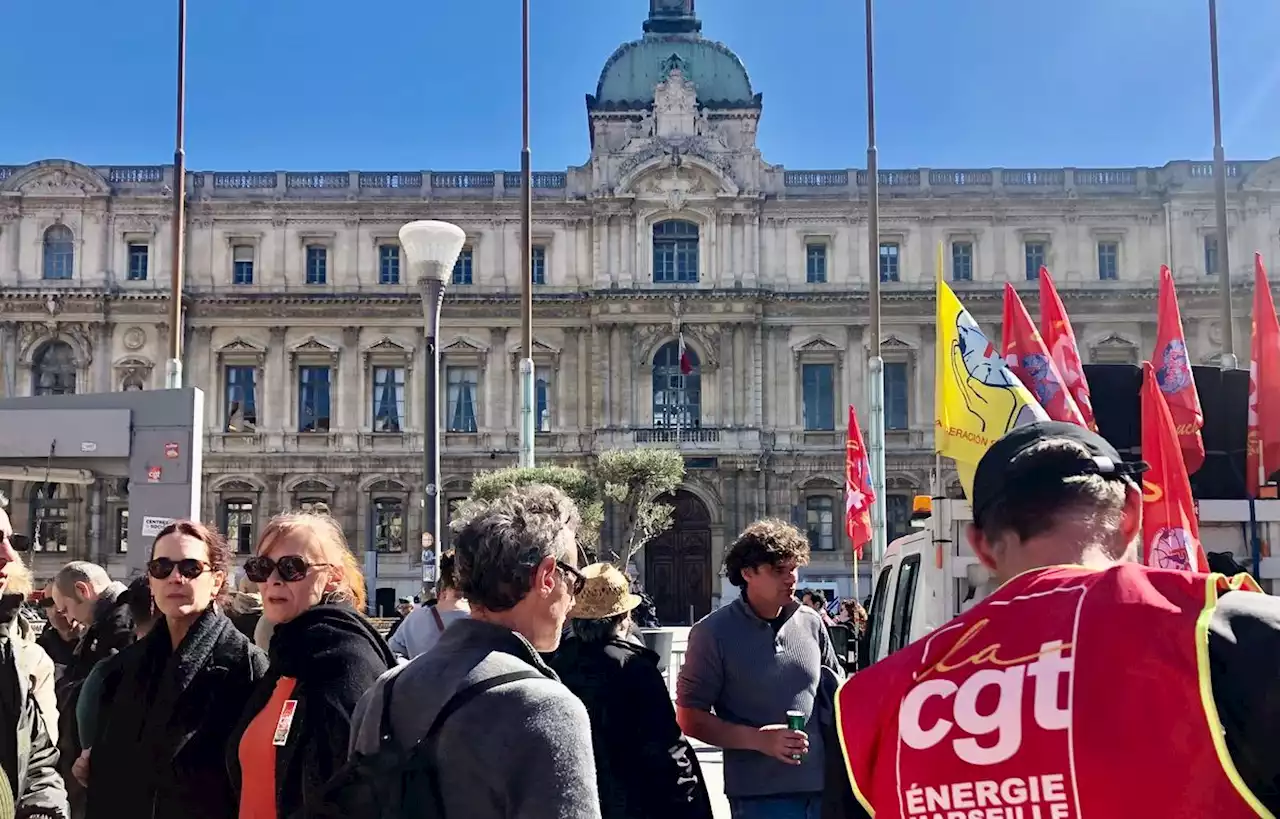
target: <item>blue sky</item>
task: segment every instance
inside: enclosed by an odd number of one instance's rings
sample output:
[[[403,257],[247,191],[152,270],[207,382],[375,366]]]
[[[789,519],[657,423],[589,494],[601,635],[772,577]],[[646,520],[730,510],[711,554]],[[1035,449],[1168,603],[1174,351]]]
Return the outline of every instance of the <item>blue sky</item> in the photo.
[[[520,20],[517,0],[366,0],[189,0],[188,167],[227,170],[467,170],[516,169],[519,163]],[[881,0],[877,13],[877,84],[881,167],[1126,166],[1212,156],[1206,0]],[[164,164],[172,158],[176,11],[172,0],[13,0],[5,5],[6,44],[0,51],[0,165],[61,156],[90,164]],[[866,161],[862,4],[859,0],[696,0],[705,33],[737,51],[766,102],[759,139],[766,160],[793,168],[859,167]],[[589,152],[583,94],[593,90],[602,65],[617,44],[639,36],[647,0],[533,0],[533,158],[538,170],[583,163]],[[1224,138],[1229,158],[1264,159],[1280,154],[1280,7],[1276,0],[1226,0],[1220,4]]]

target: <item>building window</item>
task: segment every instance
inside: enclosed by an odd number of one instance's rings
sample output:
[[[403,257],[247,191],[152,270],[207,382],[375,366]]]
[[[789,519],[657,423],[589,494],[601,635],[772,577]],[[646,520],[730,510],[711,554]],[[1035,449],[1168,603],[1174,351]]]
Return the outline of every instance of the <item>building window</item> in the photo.
[[[477,415],[477,399],[479,371],[476,367],[446,367],[446,380],[447,432],[474,433],[478,430]]]
[[[834,499],[827,495],[816,495],[806,498],[806,531],[811,549],[818,551],[832,551],[835,547],[835,506]]]
[[[68,518],[69,500],[61,496],[62,485],[55,483],[35,484],[30,493],[30,512],[31,550],[38,552],[64,552],[68,551],[69,529]]]
[[[900,280],[900,245],[895,242],[880,243],[879,259],[880,277],[881,282],[896,282]]]
[[[1047,266],[1046,244],[1042,242],[1026,242],[1025,247],[1025,262],[1026,280],[1031,281],[1039,280],[1039,272],[1041,268]]]
[[[400,245],[390,244],[381,244],[379,248],[379,283],[385,285],[396,285],[400,283],[400,272],[401,250]]]
[[[697,224],[683,220],[667,220],[655,224],[653,228],[653,282],[658,283],[696,283],[698,279],[699,231]]]
[[[376,433],[399,433],[404,431],[405,407],[405,382],[406,372],[404,367],[374,366],[372,370],[372,431]]]
[[[305,513],[327,516],[331,514],[331,508],[329,503],[326,499],[317,497],[306,497],[299,500],[296,505],[299,510]]]
[[[380,553],[399,553],[405,551],[403,502],[396,498],[373,498],[370,509],[373,550]]]
[[[120,554],[127,554],[128,550],[129,520],[129,512],[128,508],[118,508],[115,514],[115,536],[116,552]]]
[[[255,251],[253,246],[247,245],[238,245],[233,247],[233,269],[232,284],[237,285],[252,285],[254,281],[254,263]]]
[[[535,415],[534,420],[536,432],[546,433],[551,431],[550,401],[551,387],[551,375],[546,368],[536,368],[535,373],[535,398],[534,405]]]
[[[679,341],[673,340],[659,349],[653,359],[652,389],[653,393],[653,423],[654,427],[687,429],[700,427],[700,370],[698,357],[692,348],[686,346],[685,351],[690,371],[687,375],[682,372]]]
[[[885,428],[891,430],[905,430],[909,428],[908,397],[908,364],[904,362],[886,362],[884,366],[885,402]]]
[[[889,542],[911,533],[912,529],[910,524],[911,508],[911,499],[908,495],[890,494],[887,498],[885,511],[886,519],[886,537]]]
[[[973,281],[973,243],[966,241],[958,241],[951,244],[952,255],[952,281]]]
[[[1098,273],[1100,281],[1118,280],[1118,268],[1119,246],[1118,242],[1110,241],[1099,241],[1097,245]]]
[[[299,366],[298,371],[298,430],[303,433],[326,432],[330,431],[331,409],[331,368],[327,366]]]
[[[77,368],[73,350],[66,342],[54,340],[47,343],[40,349],[34,358],[32,370],[33,384],[32,395],[64,395],[76,393]]]
[[[820,363],[816,364],[803,364],[801,368],[802,378],[802,398],[804,430],[809,431],[831,431],[835,430],[834,408],[835,404],[834,393],[835,368],[833,364]]]
[[[73,277],[74,265],[74,237],[70,229],[63,225],[58,224],[50,227],[44,234],[43,247],[43,278],[47,280],[68,280]]]
[[[806,282],[812,284],[827,282],[827,245],[820,243],[808,243],[806,247]]]
[[[452,284],[457,285],[469,285],[473,284],[473,250],[469,247],[464,247],[455,263],[452,274]]]
[[[542,245],[535,245],[531,248],[530,267],[531,283],[538,285],[546,285],[546,247]]]
[[[222,504],[222,526],[229,544],[236,554],[250,554],[255,546],[254,535],[254,503],[246,499],[229,499]]]
[[[327,247],[319,245],[308,245],[305,250],[305,283],[309,285],[324,285],[327,280]]]
[[[1204,236],[1203,244],[1204,246],[1204,267],[1206,275],[1217,275],[1218,269],[1218,237],[1216,233]]]
[[[148,276],[149,248],[148,244],[130,243],[128,247],[128,264],[127,277],[128,281],[146,281]]]
[[[224,369],[225,399],[225,432],[253,432],[256,428],[256,367],[243,365],[226,365]]]

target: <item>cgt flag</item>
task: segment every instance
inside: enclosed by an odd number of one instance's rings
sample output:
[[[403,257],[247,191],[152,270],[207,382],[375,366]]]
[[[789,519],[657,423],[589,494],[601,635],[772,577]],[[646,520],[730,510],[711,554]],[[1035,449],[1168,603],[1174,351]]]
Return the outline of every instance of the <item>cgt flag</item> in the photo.
[[[1248,445],[1246,465],[1246,484],[1251,497],[1257,497],[1263,479],[1280,469],[1280,327],[1265,268],[1260,253],[1255,253],[1255,283],[1253,301],[1252,339],[1250,373],[1250,392],[1248,406]]]
[[[848,414],[846,469],[846,531],[852,544],[855,556],[861,559],[864,545],[871,540],[873,531],[870,516],[871,507],[876,499],[871,481],[869,460],[858,423],[854,406],[850,404]]]
[[[1090,393],[1085,376],[1077,342],[1066,311],[1047,268],[1042,266],[1039,272],[1039,281],[1042,337],[1052,356],[1064,381],[1084,420],[1087,428],[1096,431],[1097,427],[1092,407]]]
[[[1063,379],[1044,342],[1012,284],[1005,283],[1002,331],[1002,352],[1007,365],[1035,397],[1051,419],[1086,426],[1084,419],[1069,391],[1065,389]]]
[[[1199,539],[1196,510],[1173,419],[1168,405],[1158,385],[1156,371],[1150,362],[1144,362],[1141,402],[1142,456],[1151,468],[1143,477],[1143,563],[1152,567],[1200,572],[1208,572],[1207,560]]]
[[[1160,283],[1158,307],[1158,327],[1153,366],[1156,382],[1168,406],[1178,435],[1179,443],[1187,473],[1194,474],[1205,462],[1206,452],[1201,430],[1204,422],[1201,406],[1188,357],[1174,282],[1169,267],[1162,265],[1160,269]]]
[[[966,497],[972,498],[973,475],[982,456],[991,445],[1015,426],[1049,418],[1033,395],[1010,370],[999,353],[941,277],[937,281],[937,350],[935,396],[935,448],[938,453],[954,460]]]

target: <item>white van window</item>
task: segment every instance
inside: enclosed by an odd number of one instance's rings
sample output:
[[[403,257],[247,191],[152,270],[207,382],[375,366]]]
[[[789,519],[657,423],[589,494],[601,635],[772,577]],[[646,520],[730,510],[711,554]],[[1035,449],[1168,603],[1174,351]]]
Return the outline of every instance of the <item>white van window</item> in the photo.
[[[877,580],[870,612],[868,613],[869,649],[865,658],[860,657],[860,666],[865,667],[874,661],[880,648],[885,619],[885,611],[889,589],[890,580],[893,573],[893,564],[888,564],[882,570]]]
[[[894,598],[893,615],[888,650],[890,654],[900,649],[910,641],[911,625],[921,560],[920,554],[912,554],[902,560]]]

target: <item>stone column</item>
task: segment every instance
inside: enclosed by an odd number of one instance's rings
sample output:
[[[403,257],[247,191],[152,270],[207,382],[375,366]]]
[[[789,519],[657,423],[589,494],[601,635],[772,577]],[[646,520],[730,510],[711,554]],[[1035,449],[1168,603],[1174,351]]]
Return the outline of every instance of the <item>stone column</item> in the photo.
[[[765,426],[764,401],[763,397],[764,391],[764,327],[759,318],[751,328],[751,364],[750,425],[761,429]]]
[[[356,434],[363,424],[364,399],[366,391],[361,372],[361,357],[359,347],[360,327],[344,327],[342,333],[342,349],[338,365],[336,398],[338,402],[336,417],[341,446],[345,449],[354,448]]]
[[[760,240],[759,236],[760,216],[759,212],[752,212],[746,218],[747,250],[747,267],[741,280],[746,286],[754,288],[758,285],[759,277],[759,258]]]
[[[719,365],[718,372],[721,402],[718,425],[727,427],[736,426],[734,406],[734,397],[736,377],[736,363],[733,347],[735,324],[720,325],[718,330],[719,352]]]
[[[0,389],[6,397],[16,397],[16,390],[18,362],[18,354],[16,333],[17,327],[13,321],[2,321],[0,325],[0,366],[3,380],[0,384]]]
[[[606,232],[607,216],[597,213],[592,218],[590,245],[591,266],[593,283],[597,280],[601,282],[614,280],[609,275],[604,254],[606,249],[604,243]]]
[[[591,326],[591,340],[592,350],[589,380],[592,392],[592,415],[589,423],[593,429],[608,427],[606,411],[607,397],[608,326],[596,323]]]
[[[217,382],[213,368],[212,326],[197,326],[193,327],[189,326],[190,345],[187,349],[188,370],[184,375],[184,381],[186,385],[200,388],[205,394],[205,428],[213,430],[217,417],[216,413],[218,397]]]
[[[99,478],[90,486],[87,501],[89,517],[87,558],[105,565],[107,561],[107,554],[103,542],[103,500],[102,483],[104,479]]]
[[[495,327],[490,329],[490,344],[497,357],[495,379],[500,379],[491,402],[492,412],[490,424],[496,434],[504,434],[514,426],[514,420],[518,414],[517,408],[521,399],[516,385],[519,375],[519,358],[511,354],[508,349],[509,327]],[[493,384],[492,378],[489,383]]]
[[[276,433],[281,434],[287,429],[293,414],[290,410],[290,397],[292,393],[290,381],[293,375],[286,346],[287,327],[272,327],[269,331],[269,342],[267,372],[267,382],[273,389],[263,391],[266,405],[263,411],[264,419],[260,426],[270,429]]]
[[[634,346],[635,326],[630,324],[620,327],[619,349],[617,363],[621,376],[622,394],[619,409],[619,424],[625,427],[632,427],[636,425],[636,408],[635,403],[636,369],[632,364],[632,351]]]

